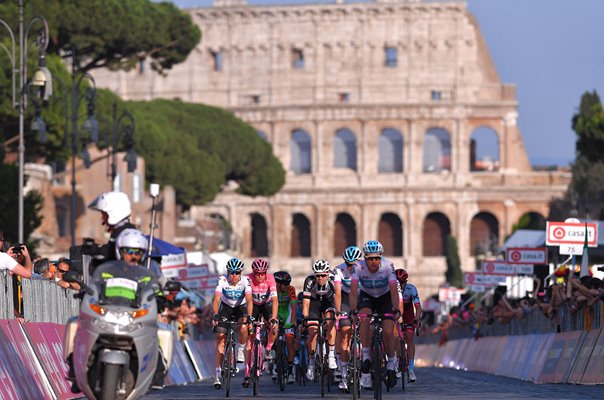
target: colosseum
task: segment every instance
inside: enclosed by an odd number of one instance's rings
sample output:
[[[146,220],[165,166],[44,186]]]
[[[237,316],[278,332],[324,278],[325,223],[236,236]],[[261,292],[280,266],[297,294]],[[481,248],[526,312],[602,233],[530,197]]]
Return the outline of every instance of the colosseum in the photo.
[[[532,170],[517,124],[517,105],[515,85],[501,83],[478,24],[464,1],[379,0],[367,3],[252,6],[241,0],[215,0],[213,6],[186,10],[201,29],[204,37],[186,61],[162,77],[141,66],[137,71],[112,73],[105,71],[94,73],[98,85],[112,89],[127,100],[172,98],[224,107],[256,128],[259,136],[270,143],[287,172],[286,185],[273,197],[242,197],[228,185],[212,203],[191,208],[191,216],[199,221],[209,216],[228,220],[239,243],[237,251],[245,259],[268,257],[275,269],[285,268],[299,278],[309,273],[311,260],[322,257],[336,263],[346,246],[377,238],[384,244],[386,255],[398,265],[406,267],[423,297],[435,293],[445,279],[448,236],[456,238],[463,270],[474,270],[476,257],[495,252],[523,215],[542,222],[549,213],[548,201],[564,192],[570,179],[569,173]]]

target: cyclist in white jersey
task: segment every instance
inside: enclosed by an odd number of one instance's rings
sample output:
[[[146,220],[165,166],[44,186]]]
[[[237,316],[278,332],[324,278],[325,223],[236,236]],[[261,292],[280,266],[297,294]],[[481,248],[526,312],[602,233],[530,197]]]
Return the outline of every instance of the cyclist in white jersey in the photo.
[[[237,346],[237,353],[243,353],[248,334],[248,325],[244,324],[252,313],[253,307],[251,283],[249,278],[240,276],[245,264],[237,258],[233,258],[228,261],[226,266],[227,272],[227,276],[219,276],[213,300],[213,307],[214,315],[213,320],[214,332],[216,336],[217,350],[215,360],[216,375],[214,383],[214,388],[221,389],[221,380],[220,382],[222,360],[223,360],[228,325],[220,321],[224,318],[230,321],[234,320],[242,323],[239,330],[239,342]],[[248,365],[249,355],[249,350],[245,354],[245,365]]]
[[[356,315],[357,311],[363,314],[377,313],[381,314],[392,313],[397,319],[401,312],[399,305],[399,297],[393,263],[382,257],[384,247],[377,241],[373,240],[366,243],[363,248],[364,258],[355,269],[352,276],[350,292],[350,312]],[[385,349],[388,360],[387,367],[387,384],[391,387],[396,386],[396,370],[398,362],[395,351],[394,319],[385,319],[382,324]],[[370,339],[369,318],[361,318],[360,323],[360,336],[362,347],[362,369],[361,386],[366,389],[371,389]]]
[[[355,246],[349,246],[344,250],[343,255],[344,262],[336,266],[333,271],[335,274],[339,274],[342,282],[341,291],[341,314],[338,320],[338,328],[336,338],[336,352],[339,357],[341,379],[338,387],[343,391],[348,390],[347,381],[348,366],[350,355],[351,322],[347,315],[350,311],[349,300],[350,287],[354,270],[359,260],[361,260],[363,254],[359,248]]]

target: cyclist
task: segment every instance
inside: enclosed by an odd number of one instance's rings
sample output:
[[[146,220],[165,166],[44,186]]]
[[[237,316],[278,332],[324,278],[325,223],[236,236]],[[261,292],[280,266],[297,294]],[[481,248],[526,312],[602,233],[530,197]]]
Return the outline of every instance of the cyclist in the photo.
[[[252,319],[257,320],[261,314],[266,322],[270,322],[271,326],[268,333],[268,338],[264,353],[264,357],[267,361],[272,359],[271,350],[274,342],[277,336],[278,322],[277,317],[278,311],[278,307],[276,283],[273,275],[268,273],[269,265],[268,261],[261,259],[255,259],[252,263],[252,273],[247,277],[250,278],[253,303]],[[245,387],[249,387],[249,371],[246,367],[246,372],[243,384]],[[252,337],[251,336],[248,345],[248,350],[251,350]]]
[[[240,260],[236,258],[231,258],[226,264],[227,276],[219,276],[213,301],[213,309],[214,313],[213,320],[214,332],[216,335],[217,349],[215,361],[216,375],[214,383],[214,388],[221,389],[221,383],[220,379],[222,362],[224,355],[226,336],[228,329],[228,325],[220,320],[224,319],[229,320],[236,320],[242,324],[239,331],[239,342],[237,346],[237,355],[238,361],[243,357],[247,366],[249,358],[249,351],[244,353],[244,346],[247,340],[248,332],[248,326],[243,322],[248,322],[253,311],[252,292],[250,279],[246,277],[242,278],[241,274],[245,264]]]
[[[402,315],[404,327],[404,334],[407,345],[407,352],[409,363],[409,382],[416,382],[416,377],[414,371],[414,355],[415,351],[414,338],[414,332],[419,326],[422,315],[422,308],[418,292],[416,287],[408,282],[408,272],[404,269],[400,268],[395,271],[399,286],[400,307],[404,310]]]
[[[341,301],[341,315],[338,321],[338,327],[336,337],[336,353],[340,356],[341,380],[338,387],[342,390],[348,390],[347,379],[348,364],[350,355],[351,322],[347,315],[350,311],[349,300],[350,286],[353,272],[357,263],[362,257],[362,252],[357,246],[349,246],[344,250],[343,255],[344,263],[337,265],[334,269],[334,273],[339,274],[342,282]]]
[[[350,292],[350,308],[353,315],[358,311],[363,314],[378,313],[382,314],[393,313],[397,319],[401,313],[399,307],[399,297],[393,263],[382,257],[384,250],[380,242],[373,240],[366,242],[363,248],[364,258],[354,270],[352,276]],[[388,384],[391,388],[396,385],[396,370],[398,362],[395,353],[394,320],[386,318],[382,323],[385,349],[388,360],[387,366]],[[362,369],[361,386],[366,389],[372,388],[370,371],[371,367],[370,358],[370,343],[369,318],[363,318],[360,322],[360,338],[362,346]]]
[[[327,318],[334,318],[334,313],[339,316],[341,304],[341,282],[340,275],[333,274],[330,270],[330,265],[326,260],[320,259],[315,261],[312,267],[313,275],[307,276],[304,282],[304,297],[302,309],[304,319],[312,321],[308,325],[309,335],[307,341],[307,347],[309,354],[309,363],[306,376],[309,381],[314,380],[314,369],[316,342],[318,329],[317,321],[321,315]],[[337,369],[337,364],[335,358],[335,328],[334,319],[327,321],[327,339],[329,346],[328,359],[329,369]]]
[[[278,307],[278,318],[283,321],[285,330],[285,337],[287,349],[288,371],[288,384],[293,384],[295,380],[293,372],[293,362],[295,354],[295,335],[294,328],[297,322],[297,297],[295,288],[290,285],[292,279],[290,273],[283,271],[279,271],[274,274],[277,287]]]

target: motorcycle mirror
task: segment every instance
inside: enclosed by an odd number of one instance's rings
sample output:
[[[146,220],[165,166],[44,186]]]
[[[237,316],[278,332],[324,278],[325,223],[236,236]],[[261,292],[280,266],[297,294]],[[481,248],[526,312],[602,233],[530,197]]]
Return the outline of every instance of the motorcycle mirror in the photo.
[[[166,282],[164,290],[170,292],[175,292],[180,291],[181,287],[181,283],[177,281],[173,281],[171,280],[167,282]]]

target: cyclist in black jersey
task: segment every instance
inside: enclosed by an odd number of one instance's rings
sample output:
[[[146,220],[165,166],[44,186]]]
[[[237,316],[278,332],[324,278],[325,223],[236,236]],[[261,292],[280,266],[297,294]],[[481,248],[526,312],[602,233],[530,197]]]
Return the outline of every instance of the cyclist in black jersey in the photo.
[[[314,263],[312,267],[314,274],[309,276],[305,279],[303,291],[304,297],[302,308],[303,317],[311,322],[308,325],[309,336],[307,340],[307,346],[309,353],[309,363],[306,375],[311,382],[314,378],[314,355],[316,347],[316,339],[318,330],[316,321],[321,317],[326,318],[333,318],[339,315],[341,304],[341,280],[339,276],[331,273],[329,263],[325,260],[319,259]],[[337,369],[337,364],[335,358],[335,327],[334,320],[327,321],[327,339],[329,346],[328,360],[330,369]]]

